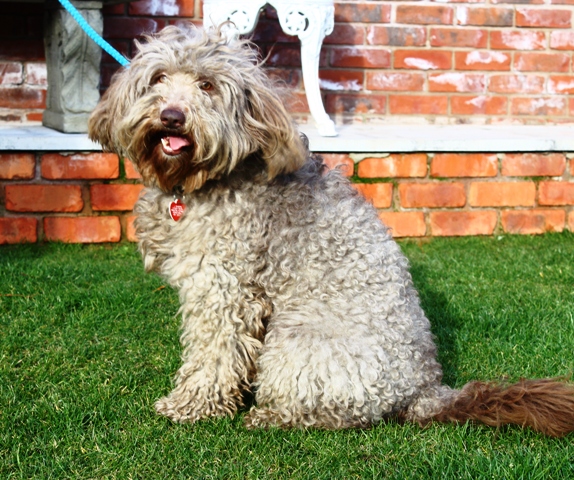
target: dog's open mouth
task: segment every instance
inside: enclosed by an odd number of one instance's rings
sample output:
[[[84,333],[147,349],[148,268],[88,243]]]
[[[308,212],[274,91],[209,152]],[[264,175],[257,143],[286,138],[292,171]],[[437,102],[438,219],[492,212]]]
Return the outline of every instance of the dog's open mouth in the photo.
[[[165,136],[161,138],[161,143],[163,151],[166,155],[177,155],[181,153],[183,149],[191,145],[191,142],[187,138],[179,136]]]

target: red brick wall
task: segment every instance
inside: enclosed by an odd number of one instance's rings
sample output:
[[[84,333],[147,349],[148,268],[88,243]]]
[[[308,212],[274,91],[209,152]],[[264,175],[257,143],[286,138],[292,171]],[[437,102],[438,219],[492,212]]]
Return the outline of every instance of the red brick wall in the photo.
[[[0,124],[9,124],[41,121],[42,112],[45,107],[46,89],[46,73],[43,40],[43,4],[38,4],[15,2],[4,3],[0,1]]]
[[[574,90],[574,77],[572,53],[574,46],[573,14],[574,0],[527,0],[349,1],[335,0],[335,30],[326,40],[321,56],[321,78],[327,112],[350,121],[485,123],[562,123],[574,121],[574,102],[569,96]],[[37,121],[43,105],[45,77],[38,73],[37,62],[43,58],[41,39],[43,4],[0,3],[0,122]],[[145,0],[105,8],[104,36],[127,57],[133,55],[133,39],[145,31],[156,31],[168,24],[184,20],[202,24],[201,0]],[[267,7],[253,35],[272,72],[285,80],[295,93],[294,113],[303,121],[308,117],[300,70],[299,40],[282,33],[273,9]],[[106,87],[118,64],[105,54],[102,64],[102,85]]]
[[[572,15],[574,0],[444,0],[440,2],[422,1],[336,1],[336,31],[326,39],[321,58],[321,74],[326,110],[350,121],[497,123],[561,123],[573,121],[574,102],[568,96],[574,89]],[[330,165],[344,164],[354,183],[379,208],[381,218],[392,227],[395,236],[425,236],[521,233],[574,230],[574,159],[567,152],[547,154],[434,154],[430,153],[373,155],[356,165],[349,155],[325,154]],[[0,244],[52,240],[79,242],[111,242],[134,239],[131,210],[140,188],[134,169],[113,155],[93,154],[61,155],[26,152],[0,152]],[[42,4],[0,3],[0,123],[38,121],[45,101],[45,76],[42,41]],[[201,2],[194,0],[155,1],[147,0],[105,8],[105,37],[126,56],[133,55],[133,39],[145,31],[156,31],[166,25],[187,18],[201,25]],[[273,9],[267,7],[252,37],[268,60],[270,73],[283,79],[295,91],[294,113],[304,121],[307,116],[302,84],[298,40],[282,34]],[[102,83],[105,88],[118,65],[105,54],[102,63]]]
[[[407,237],[512,234],[535,234],[553,231],[574,230],[574,157],[563,153],[537,154],[478,154],[414,153],[367,157],[356,165],[347,154],[323,154],[330,167],[341,166],[357,187],[379,210],[381,219],[391,227],[395,237]],[[123,164],[115,154],[70,154],[0,153],[0,244],[51,240],[86,243],[134,240],[132,208],[142,187],[130,163]]]

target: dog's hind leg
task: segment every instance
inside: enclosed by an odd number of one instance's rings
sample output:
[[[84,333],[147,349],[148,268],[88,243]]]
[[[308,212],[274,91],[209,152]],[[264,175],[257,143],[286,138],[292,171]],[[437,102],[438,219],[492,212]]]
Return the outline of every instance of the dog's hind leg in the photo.
[[[204,417],[231,415],[242,405],[244,391],[248,390],[254,374],[254,362],[261,344],[263,333],[262,319],[268,314],[269,306],[241,288],[236,278],[214,261],[205,258],[197,272],[179,280],[181,308],[183,319],[181,338],[184,349],[182,357],[183,363],[175,378],[175,387],[169,395],[155,403],[156,410],[176,422],[193,422]]]
[[[375,339],[371,339],[358,327],[351,331],[342,327],[340,318],[335,315],[325,318],[328,313],[315,311],[311,314],[307,308],[305,312],[291,312],[278,315],[271,319],[268,332],[257,363],[257,375],[255,383],[257,406],[250,411],[245,420],[248,427],[263,427],[268,426],[291,427],[313,426],[323,428],[365,427],[380,420],[392,411],[397,401],[406,400],[402,394],[380,395],[385,388],[393,391],[392,380],[385,381],[375,347]]]

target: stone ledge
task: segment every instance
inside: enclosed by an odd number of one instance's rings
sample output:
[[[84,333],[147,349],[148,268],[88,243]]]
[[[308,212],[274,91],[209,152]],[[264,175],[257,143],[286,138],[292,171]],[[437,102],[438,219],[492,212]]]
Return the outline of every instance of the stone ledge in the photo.
[[[100,145],[89,140],[86,134],[76,134],[64,133],[48,128],[41,126],[26,126],[8,127],[2,126],[0,129],[0,150],[25,151],[57,151],[61,152],[92,151],[101,151]]]
[[[554,151],[569,152],[574,151],[574,125],[542,126],[507,125],[391,125],[356,124],[354,125],[337,125],[338,137],[320,137],[312,126],[303,125],[299,128],[308,136],[312,150],[318,152],[351,152],[355,153],[370,152],[390,153],[395,152],[540,152]]]
[[[364,153],[371,152],[383,153],[402,152],[548,152],[553,151],[574,152],[574,125],[542,126],[521,126],[419,125],[361,125],[337,125],[338,137],[320,137],[315,128],[309,125],[303,125],[299,128],[309,137],[311,150],[317,152]],[[100,151],[101,147],[88,139],[86,134],[66,134],[40,126],[1,126],[0,131],[0,151],[58,151],[62,152],[91,151]]]

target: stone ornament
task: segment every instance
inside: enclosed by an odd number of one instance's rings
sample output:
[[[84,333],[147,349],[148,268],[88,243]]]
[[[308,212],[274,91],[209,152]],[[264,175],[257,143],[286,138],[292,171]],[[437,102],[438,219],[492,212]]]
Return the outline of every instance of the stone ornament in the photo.
[[[47,107],[43,116],[43,125],[67,133],[77,133],[86,132],[88,117],[99,101],[99,91],[101,48],[88,37],[68,12],[57,5],[52,8],[47,8],[44,38],[46,54],[48,82]],[[103,30],[102,2],[83,2],[80,12],[92,27],[100,34]]]

